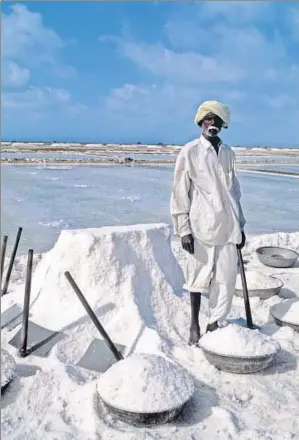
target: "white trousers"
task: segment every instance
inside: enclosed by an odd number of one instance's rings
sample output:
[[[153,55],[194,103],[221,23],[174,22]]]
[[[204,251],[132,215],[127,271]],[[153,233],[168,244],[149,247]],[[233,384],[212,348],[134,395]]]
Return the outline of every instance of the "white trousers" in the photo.
[[[194,246],[194,254],[187,253],[187,264],[185,270],[185,281],[184,288],[191,292],[205,292],[209,291],[209,314],[208,323],[212,323],[226,319],[230,311],[235,288],[237,273],[237,255],[236,244],[230,243],[220,246],[209,246],[195,239]]]

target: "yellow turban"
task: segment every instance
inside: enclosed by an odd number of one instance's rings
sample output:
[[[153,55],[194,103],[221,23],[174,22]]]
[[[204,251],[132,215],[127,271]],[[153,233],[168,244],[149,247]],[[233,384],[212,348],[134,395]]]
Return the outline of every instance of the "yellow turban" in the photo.
[[[198,125],[204,119],[207,114],[212,113],[216,115],[223,120],[223,127],[227,129],[230,119],[230,111],[227,105],[221,103],[217,101],[205,101],[199,106],[194,119],[195,124]]]

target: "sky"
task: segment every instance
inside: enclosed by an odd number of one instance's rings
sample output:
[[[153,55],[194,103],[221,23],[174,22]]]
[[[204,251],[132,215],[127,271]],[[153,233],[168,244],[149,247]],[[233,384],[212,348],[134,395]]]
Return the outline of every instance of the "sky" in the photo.
[[[231,121],[228,129],[221,131],[222,139],[229,145],[298,146],[299,98],[299,4],[295,2],[238,1],[178,2],[93,2],[23,2],[2,2],[1,72],[2,76],[2,140],[61,141],[185,144],[200,135],[200,130],[193,122],[198,105],[205,100],[215,99],[229,105],[231,112]]]

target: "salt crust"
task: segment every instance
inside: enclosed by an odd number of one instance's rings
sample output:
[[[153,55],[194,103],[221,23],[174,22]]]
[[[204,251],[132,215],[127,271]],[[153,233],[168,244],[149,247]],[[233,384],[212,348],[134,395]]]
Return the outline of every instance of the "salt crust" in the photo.
[[[280,347],[278,343],[266,335],[261,333],[257,330],[250,329],[234,324],[230,324],[225,327],[220,328],[215,331],[206,333],[200,340],[200,347],[221,355],[244,357],[255,357],[267,355],[270,355],[278,351]]]
[[[146,354],[138,353],[116,363],[100,377],[97,386],[99,394],[104,401],[114,407],[131,412],[140,413],[145,413],[162,412],[179,407],[187,401],[192,395],[194,391],[193,381],[187,371],[177,364],[171,362],[159,355]]]
[[[281,286],[282,282],[274,277],[271,277],[267,275],[265,275],[257,271],[247,271],[245,273],[248,290],[268,289],[275,288]],[[236,289],[241,290],[242,288],[242,283],[241,276],[238,274],[236,282]]]

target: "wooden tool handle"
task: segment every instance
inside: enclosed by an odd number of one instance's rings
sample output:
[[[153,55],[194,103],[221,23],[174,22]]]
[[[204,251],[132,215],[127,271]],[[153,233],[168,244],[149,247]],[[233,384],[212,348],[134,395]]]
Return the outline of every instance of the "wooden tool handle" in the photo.
[[[249,300],[248,291],[245,273],[244,268],[244,264],[241,250],[237,248],[237,252],[239,263],[241,277],[243,289],[243,295],[245,307],[246,316],[247,320],[247,327],[253,330],[254,326],[252,321],[252,317],[250,304]]]

